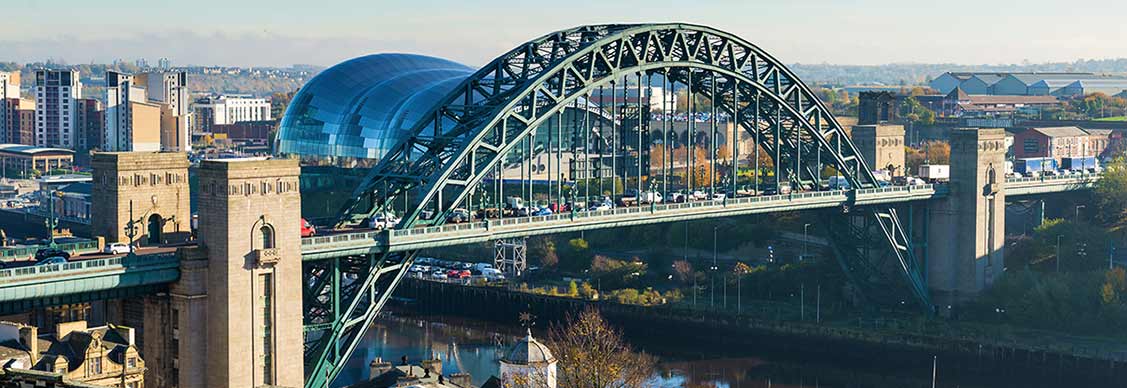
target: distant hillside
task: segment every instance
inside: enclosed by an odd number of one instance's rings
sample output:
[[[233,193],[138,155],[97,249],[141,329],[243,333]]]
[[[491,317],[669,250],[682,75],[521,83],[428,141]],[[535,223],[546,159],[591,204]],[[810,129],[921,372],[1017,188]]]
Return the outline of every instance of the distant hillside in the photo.
[[[989,65],[931,64],[844,65],[824,64],[794,64],[788,65],[802,80],[809,84],[835,86],[870,84],[899,85],[920,85],[925,84],[938,75],[950,71],[987,71],[1010,72],[1064,72],[1127,73],[1127,58],[1097,60],[1080,60],[1073,62],[1034,64]]]

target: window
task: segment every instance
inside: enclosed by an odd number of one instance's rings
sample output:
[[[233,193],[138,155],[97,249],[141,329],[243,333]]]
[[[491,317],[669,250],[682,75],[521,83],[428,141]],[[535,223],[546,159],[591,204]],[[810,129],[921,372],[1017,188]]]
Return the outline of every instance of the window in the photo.
[[[273,384],[273,357],[274,345],[272,333],[273,314],[272,305],[273,279],[271,273],[267,273],[260,276],[262,291],[260,302],[262,308],[261,312],[263,352],[261,356],[263,381],[266,384]]]
[[[87,365],[87,375],[98,375],[102,374],[102,360],[99,356],[88,360]]]
[[[269,225],[265,225],[260,228],[260,232],[262,239],[262,249],[273,249],[275,246],[274,241],[273,230]]]
[[[130,368],[136,368],[137,365],[135,357],[129,357],[127,360],[127,367]]]

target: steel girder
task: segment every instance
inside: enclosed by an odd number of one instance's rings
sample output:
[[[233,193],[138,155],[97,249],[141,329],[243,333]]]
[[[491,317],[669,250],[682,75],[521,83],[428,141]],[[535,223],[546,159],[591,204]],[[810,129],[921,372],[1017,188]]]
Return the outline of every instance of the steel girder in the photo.
[[[569,106],[576,106],[599,88],[627,76],[659,75],[688,86],[691,91],[707,95],[738,122],[771,156],[779,174],[796,184],[816,189],[823,167],[831,167],[846,177],[854,188],[877,187],[877,180],[835,117],[793,73],[765,51],[736,36],[707,27],[683,24],[585,26],[553,33],[521,45],[491,62],[466,80],[426,115],[414,129],[414,135],[387,154],[367,176],[342,211],[338,224],[355,224],[378,212],[401,206],[404,216],[396,228],[410,228],[423,223],[444,224],[449,213],[467,199],[482,179],[497,170],[505,155],[521,145],[542,124]],[[415,252],[385,254],[344,290],[342,279],[326,280],[324,274],[307,280],[308,291],[318,296],[306,300],[311,314],[306,333],[307,387],[322,387],[333,380],[368,326],[412,261]],[[861,225],[879,225],[883,233],[871,233],[850,218],[839,241],[843,267],[858,281],[869,285],[888,272],[860,256],[871,254],[873,238],[886,241],[918,298],[927,306],[926,291],[910,272],[919,270],[894,210],[872,211]],[[419,217],[424,209],[435,211],[428,221]]]
[[[421,211],[429,206],[440,215],[450,211],[495,164],[497,160],[546,119],[598,87],[626,74],[657,73],[668,68],[689,68],[724,74],[726,79],[734,79],[719,88],[720,92],[754,90],[764,103],[739,108],[756,114],[745,115],[780,124],[775,132],[759,130],[763,142],[779,141],[777,157],[794,155],[801,160],[802,150],[822,155],[856,187],[874,187],[877,182],[841,126],[815,95],[778,61],[759,48],[735,36],[706,27],[682,24],[586,26],[554,33],[525,44],[496,59],[463,82],[417,125],[414,136],[392,150],[372,171],[366,182],[358,187],[349,205],[342,212],[341,223],[359,222],[402,196],[407,224],[413,224]],[[453,197],[440,198],[449,188]]]
[[[303,284],[305,291],[304,354],[306,378],[306,387],[327,387],[340,373],[349,357],[358,345],[367,329],[386,303],[414,260],[415,252],[397,252],[374,256],[345,257],[306,263]]]

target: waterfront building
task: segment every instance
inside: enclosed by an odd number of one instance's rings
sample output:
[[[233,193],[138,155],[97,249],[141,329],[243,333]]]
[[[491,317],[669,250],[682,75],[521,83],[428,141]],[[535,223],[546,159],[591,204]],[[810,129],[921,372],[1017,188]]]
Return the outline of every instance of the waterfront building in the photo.
[[[369,364],[370,370],[370,380],[352,385],[348,388],[380,388],[403,387],[434,388],[475,388],[472,383],[472,376],[466,373],[457,373],[449,375],[443,375],[442,361],[438,359],[423,360],[419,365],[404,364],[394,366],[378,357]]]
[[[27,370],[45,372],[42,377],[59,379],[105,387],[142,388],[144,384],[145,363],[142,359],[135,341],[134,328],[112,325],[89,328],[86,321],[58,323],[53,333],[40,335],[37,327],[11,322],[0,322],[0,361],[7,370]]]
[[[55,147],[73,149],[77,145],[76,100],[82,97],[82,86],[79,72],[75,70],[37,70],[35,84],[35,128],[34,145],[42,147]]]
[[[1110,130],[1087,130],[1073,126],[1055,127],[1029,128],[1014,135],[1014,157],[1019,158],[1036,158],[1051,157],[1059,160],[1066,157],[1081,157],[1100,156],[1107,148],[1110,141]]]

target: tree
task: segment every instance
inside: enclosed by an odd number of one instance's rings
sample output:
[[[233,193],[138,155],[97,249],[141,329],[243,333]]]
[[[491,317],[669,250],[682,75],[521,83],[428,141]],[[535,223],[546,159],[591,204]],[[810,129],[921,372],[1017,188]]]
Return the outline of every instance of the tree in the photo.
[[[549,334],[549,345],[558,360],[558,388],[624,388],[643,387],[652,374],[655,366],[655,359],[643,353],[636,352],[622,338],[620,332],[609,325],[596,309],[588,307],[577,315],[569,315],[564,326],[553,326]]]
[[[529,248],[529,254],[539,257],[540,264],[544,268],[554,267],[559,263],[559,259],[554,242],[550,237],[539,236],[530,239]]]
[[[1097,213],[1097,219],[1103,224],[1115,230],[1121,229],[1127,222],[1127,161],[1122,157],[1118,157],[1108,164],[1100,180],[1096,182],[1094,191],[1097,207],[1102,210]]]
[[[935,112],[925,107],[913,96],[905,99],[901,106],[901,116],[913,124],[918,125],[933,125],[935,122]]]
[[[684,283],[690,280],[693,272],[693,268],[691,263],[685,260],[675,260],[672,266],[674,275],[675,275],[679,282]]]

